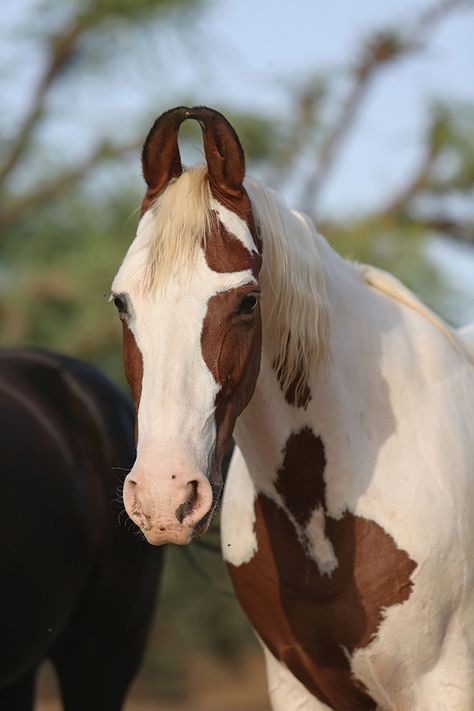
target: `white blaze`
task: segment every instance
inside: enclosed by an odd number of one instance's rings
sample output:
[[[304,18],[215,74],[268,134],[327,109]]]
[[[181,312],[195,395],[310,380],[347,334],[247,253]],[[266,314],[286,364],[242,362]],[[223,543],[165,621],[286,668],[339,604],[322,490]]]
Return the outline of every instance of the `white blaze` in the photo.
[[[256,282],[250,270],[219,274],[208,267],[203,250],[199,249],[196,261],[188,275],[179,274],[150,293],[144,293],[140,286],[139,275],[145,264],[145,241],[143,233],[146,229],[139,233],[113,283],[113,293],[127,293],[133,310],[128,322],[142,356],[143,366],[142,392],[138,412],[138,432],[137,461],[143,457],[152,461],[174,453],[182,455],[193,468],[206,474],[216,435],[214,413],[216,396],[220,388],[206,364],[202,354],[201,335],[209,299],[218,293]]]

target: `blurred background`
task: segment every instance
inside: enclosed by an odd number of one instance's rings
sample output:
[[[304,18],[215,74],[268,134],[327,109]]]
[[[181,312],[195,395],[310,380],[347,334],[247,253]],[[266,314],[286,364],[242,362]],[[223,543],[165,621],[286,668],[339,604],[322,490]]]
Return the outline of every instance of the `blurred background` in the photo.
[[[55,348],[94,362],[123,385],[119,321],[108,299],[111,280],[134,234],[143,189],[139,159],[141,143],[157,115],[175,105],[205,104],[223,111],[236,127],[247,154],[248,170],[284,195],[289,203],[312,214],[321,231],[341,254],[391,270],[454,326],[474,320],[474,3],[460,0],[393,0],[389,4],[371,0],[295,0],[291,2],[234,0],[3,0],[0,18],[0,345],[35,344]],[[202,545],[168,551],[166,570],[146,659],[127,709],[258,711],[268,708],[262,664],[254,638],[238,608],[217,552],[217,524]],[[187,162],[199,162],[203,156],[197,127],[183,126],[182,151]],[[43,675],[43,711],[56,709],[50,673]]]

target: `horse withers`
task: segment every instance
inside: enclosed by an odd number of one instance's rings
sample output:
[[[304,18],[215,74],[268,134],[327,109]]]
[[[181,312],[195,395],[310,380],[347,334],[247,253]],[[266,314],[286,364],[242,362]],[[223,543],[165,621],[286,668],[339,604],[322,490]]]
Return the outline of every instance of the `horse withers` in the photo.
[[[0,521],[2,548],[0,559],[0,710],[5,711],[32,711],[34,700],[34,680],[39,663],[49,657],[58,673],[65,711],[119,711],[142,658],[147,632],[153,611],[163,551],[152,549],[118,519],[117,490],[134,457],[133,412],[123,394],[93,367],[72,358],[34,349],[0,350],[0,419],[2,515]]]
[[[151,543],[186,543],[206,530],[222,486],[220,462],[233,432],[238,447],[227,479],[222,510],[222,549],[239,599],[264,647],[272,707],[277,711],[380,709],[384,711],[471,711],[474,707],[474,436],[474,350],[467,334],[455,333],[394,278],[374,268],[347,262],[334,252],[307,217],[289,209],[270,189],[245,176],[244,153],[234,129],[222,115],[212,109],[179,107],[162,115],[152,127],[143,148],[143,171],[147,185],[138,232],[113,282],[112,293],[123,323],[125,365],[137,412],[137,459],[124,484],[125,508]],[[189,118],[200,122],[207,165],[183,171],[177,142],[180,125]]]

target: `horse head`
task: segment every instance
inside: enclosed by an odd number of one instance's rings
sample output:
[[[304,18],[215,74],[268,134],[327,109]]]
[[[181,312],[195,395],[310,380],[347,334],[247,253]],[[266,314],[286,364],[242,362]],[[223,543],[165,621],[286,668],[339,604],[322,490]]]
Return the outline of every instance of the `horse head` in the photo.
[[[188,543],[194,536],[206,532],[222,487],[221,462],[229,444],[235,421],[252,397],[259,370],[261,345],[261,327],[259,277],[261,262],[261,247],[248,194],[244,187],[245,163],[243,150],[234,129],[219,112],[203,107],[177,107],[158,118],[145,141],[142,157],[144,177],[147,185],[138,232],[113,282],[112,295],[122,320],[125,372],[132,390],[136,412],[137,459],[124,484],[124,503],[129,516],[141,529],[150,543]],[[206,161],[205,167],[183,170],[178,144],[179,127],[187,118],[198,121],[202,130]]]

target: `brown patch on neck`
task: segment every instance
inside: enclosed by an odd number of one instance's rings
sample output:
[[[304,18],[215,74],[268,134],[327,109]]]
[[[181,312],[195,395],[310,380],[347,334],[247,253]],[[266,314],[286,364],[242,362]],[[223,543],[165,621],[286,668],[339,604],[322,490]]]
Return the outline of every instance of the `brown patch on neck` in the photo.
[[[285,397],[285,399],[289,404],[299,408],[306,409],[311,399],[311,392],[307,381],[303,381],[303,385],[299,385],[301,382],[301,376],[299,371],[297,373],[286,389],[283,389],[283,368],[277,368],[274,362],[273,367],[278,381]],[[300,364],[300,371],[302,370],[302,366]]]
[[[122,321],[123,349],[124,368],[127,381],[131,389],[135,408],[135,441],[138,442],[138,420],[137,416],[141,397],[143,373],[143,362],[142,355],[136,343],[135,337],[125,321]]]
[[[284,509],[261,493],[255,501],[257,552],[251,561],[240,566],[228,566],[239,599],[256,630],[275,657],[285,663],[293,674],[320,700],[339,711],[377,708],[366,689],[353,678],[347,654],[365,648],[376,636],[386,608],[402,603],[410,597],[413,585],[411,576],[417,565],[406,552],[397,547],[392,537],[375,522],[347,512],[337,520],[327,514],[325,472],[326,460],[322,441],[307,428],[291,435],[283,452],[283,460],[278,472],[275,487],[282,497]],[[321,508],[324,515],[323,533],[332,545],[338,566],[329,574],[321,573],[315,561],[306,554],[310,544],[305,529],[313,511]]]
[[[214,213],[213,225],[206,240],[205,247],[205,254],[206,262],[211,270],[221,273],[227,273],[247,270],[250,270],[255,278],[257,278],[261,267],[262,259],[259,253],[255,251],[249,251],[240,240],[234,235],[228,232],[224,226],[219,220],[216,213]]]

